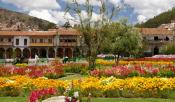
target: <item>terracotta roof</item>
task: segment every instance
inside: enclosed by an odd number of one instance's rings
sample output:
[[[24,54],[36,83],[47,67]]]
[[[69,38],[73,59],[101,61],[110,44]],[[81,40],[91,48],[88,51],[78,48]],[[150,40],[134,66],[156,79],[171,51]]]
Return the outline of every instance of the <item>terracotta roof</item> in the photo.
[[[51,36],[56,35],[56,32],[54,31],[0,31],[0,35],[3,36]]]
[[[175,32],[174,31],[166,30],[168,29],[156,28],[140,28],[139,30],[142,34],[149,35],[170,35],[175,34]]]
[[[48,31],[0,31],[0,35],[5,36],[5,35],[10,36],[50,36],[57,35],[57,33],[60,35],[80,35],[80,31],[79,33],[76,29],[69,28],[65,29],[67,28],[58,28],[60,29],[56,29],[51,31],[52,30]]]
[[[81,35],[81,33],[76,30],[77,29],[67,28],[58,28],[57,30],[60,35]]]

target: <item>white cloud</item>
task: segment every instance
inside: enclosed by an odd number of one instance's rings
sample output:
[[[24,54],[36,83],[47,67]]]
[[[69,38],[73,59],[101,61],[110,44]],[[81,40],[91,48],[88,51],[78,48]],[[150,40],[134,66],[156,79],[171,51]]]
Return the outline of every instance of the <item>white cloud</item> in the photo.
[[[138,17],[137,18],[139,22],[144,22],[150,18],[151,18],[157,15],[170,9],[175,6],[175,0],[124,0],[124,3],[129,5],[134,8],[134,12],[138,14]]]
[[[138,15],[137,19],[139,23],[145,22],[146,21],[146,17],[142,15]]]
[[[39,9],[56,9],[60,8],[60,6],[56,0],[0,0],[5,3],[9,3],[14,5],[20,8],[28,10]]]
[[[60,11],[48,10],[44,9],[42,10],[31,10],[29,13],[30,16],[32,16],[46,20],[54,23],[59,25],[63,25],[65,22],[69,21],[71,25],[73,25],[79,23],[79,17],[76,15],[74,18],[70,13],[66,13],[66,15],[64,11]],[[101,18],[100,17],[98,14],[94,13],[92,15],[91,21],[97,21]],[[86,11],[82,11],[81,15],[85,21],[86,18],[87,20],[87,15]]]
[[[96,13],[93,12],[92,14],[91,21],[96,21],[100,20],[100,15]],[[81,17],[83,17],[83,21],[84,20],[88,18],[88,15],[86,11],[81,11]],[[77,19],[79,19],[77,15],[76,18]]]
[[[111,3],[117,7],[121,5],[121,0],[109,0],[110,4]]]
[[[72,17],[68,12],[65,16],[65,12],[64,11],[60,11],[48,10],[33,10],[29,12],[29,15],[32,16],[46,20],[54,23],[60,25],[62,25],[69,20],[72,25],[76,23],[75,21],[74,23],[74,17]]]
[[[100,5],[100,1],[98,0],[89,0],[89,3],[94,6],[96,6]],[[86,0],[77,0],[78,3],[82,5],[82,4],[86,4]],[[70,3],[72,3],[72,0],[63,0]]]

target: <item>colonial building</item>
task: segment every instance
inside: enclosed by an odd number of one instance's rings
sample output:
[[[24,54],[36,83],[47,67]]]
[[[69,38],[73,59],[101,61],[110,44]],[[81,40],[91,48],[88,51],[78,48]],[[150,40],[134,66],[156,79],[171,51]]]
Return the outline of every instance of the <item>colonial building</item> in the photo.
[[[83,39],[80,33],[74,29],[70,28],[59,28],[59,29],[47,31],[0,31],[0,59],[11,59],[16,57],[20,57],[22,56],[26,58],[34,58],[36,53],[40,58],[52,58],[59,57],[61,58],[65,56],[72,57],[79,55],[79,53],[82,53],[82,50],[81,50],[83,42]]]
[[[145,41],[147,45],[145,46],[146,50],[145,48],[145,53],[149,55],[149,56],[154,55],[156,55],[160,53],[160,50],[162,46],[170,42],[175,41],[175,31],[164,28],[141,28],[140,31],[143,37],[144,43]]]

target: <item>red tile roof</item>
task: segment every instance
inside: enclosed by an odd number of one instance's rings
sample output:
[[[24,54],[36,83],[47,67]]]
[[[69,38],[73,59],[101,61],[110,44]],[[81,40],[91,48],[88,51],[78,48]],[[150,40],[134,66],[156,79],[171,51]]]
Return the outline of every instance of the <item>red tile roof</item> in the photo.
[[[75,29],[69,28],[58,28],[58,30],[57,28],[58,34],[63,35],[81,35],[81,33]]]
[[[10,36],[52,36],[57,35],[57,33],[60,35],[80,35],[80,34],[76,29],[68,28],[61,28],[57,29],[48,31],[0,31],[0,35],[3,36],[7,36],[5,35]]]
[[[139,30],[142,34],[149,35],[171,35],[175,34],[175,32],[173,31],[171,31],[166,29],[160,28],[140,28]]]
[[[0,35],[3,36],[52,36],[56,34],[56,32],[52,31],[0,31]]]

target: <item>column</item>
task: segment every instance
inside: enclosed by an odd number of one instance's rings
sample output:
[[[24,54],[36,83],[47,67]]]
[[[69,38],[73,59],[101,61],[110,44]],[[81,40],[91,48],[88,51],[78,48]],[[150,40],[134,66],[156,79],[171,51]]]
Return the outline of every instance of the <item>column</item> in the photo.
[[[48,52],[49,49],[47,47],[46,52],[46,58],[49,58],[48,54],[49,50]]]
[[[63,57],[67,56],[65,54],[65,50],[67,49],[63,48]]]
[[[13,55],[12,56],[13,59],[17,57],[16,56],[15,48],[12,48]]]
[[[23,49],[25,48],[20,48],[21,52],[21,57],[23,57]]]
[[[54,48],[55,54],[55,58],[57,58],[57,48]]]
[[[4,59],[6,59],[6,50],[8,49],[3,49],[5,50],[4,54],[5,52]]]
[[[74,48],[71,48],[72,54],[72,59],[74,56]],[[75,55],[75,57],[76,57],[76,56]]]
[[[31,59],[31,48],[29,48],[29,54],[30,54],[29,58]]]

